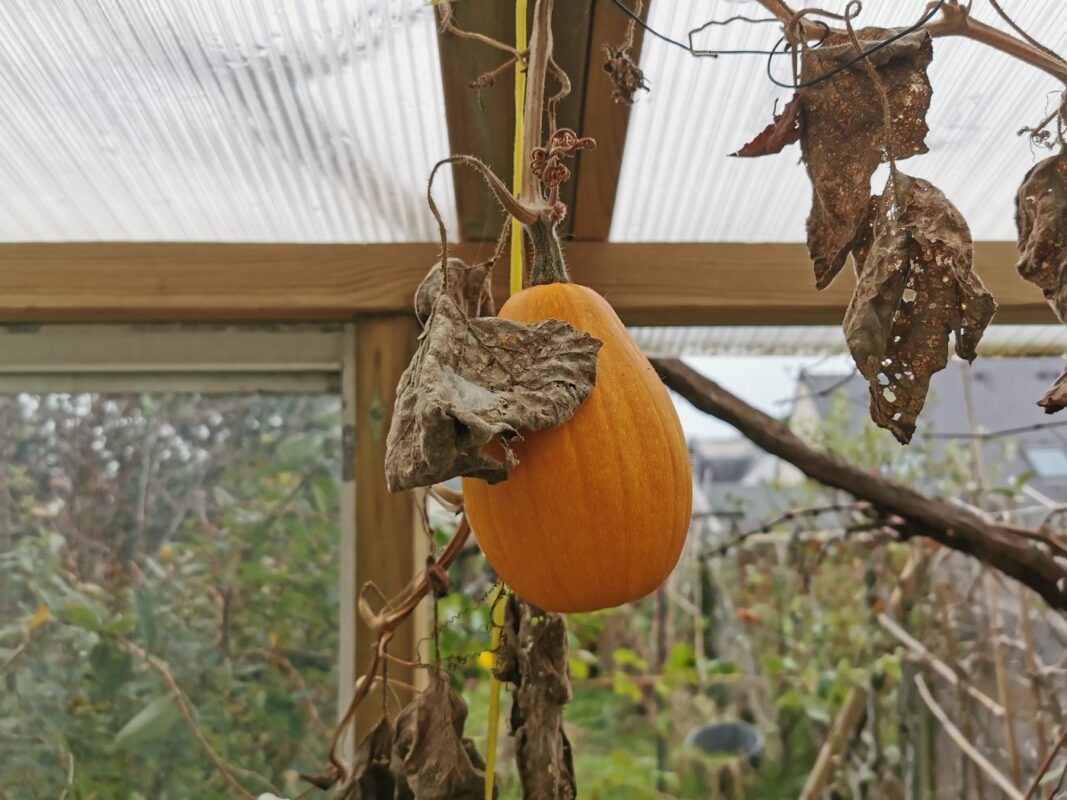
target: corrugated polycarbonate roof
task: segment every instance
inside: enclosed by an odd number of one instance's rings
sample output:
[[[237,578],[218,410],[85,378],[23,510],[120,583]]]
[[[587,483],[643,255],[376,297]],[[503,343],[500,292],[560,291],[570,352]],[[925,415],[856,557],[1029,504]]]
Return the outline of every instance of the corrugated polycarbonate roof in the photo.
[[[776,87],[766,76],[767,56],[727,54],[716,59],[690,57],[688,53],[646,34],[640,63],[652,87],[633,108],[610,237],[617,241],[802,241],[812,194],[796,144],[777,155],[751,159],[727,158],[771,121],[775,99],[780,109],[792,91]],[[1014,240],[1014,197],[1027,170],[1048,151],[1033,152],[1027,138],[1015,136],[1021,127],[1038,123],[1055,106],[1059,84],[1053,77],[981,44],[957,37],[935,39],[934,58],[929,73],[934,92],[929,116],[928,154],[901,161],[901,170],[937,183],[968,220],[975,240]],[[738,14],[765,18],[766,12],[753,0],[713,3],[702,0],[653,0],[648,23],[658,31],[685,42],[688,31],[711,19],[723,20]],[[1055,49],[1067,43],[1067,8],[1062,0],[1001,3],[1021,26]],[[696,37],[697,48],[768,50],[780,37],[779,25],[748,25],[741,22],[710,28]],[[926,0],[866,0],[856,26],[910,24],[922,16]],[[975,0],[974,17],[1002,29],[1007,28],[986,0]],[[776,76],[785,83],[790,80],[789,57],[776,59]],[[846,0],[825,0],[813,5],[840,12]],[[885,182],[884,170],[873,179],[878,192]]]
[[[631,327],[629,331],[643,351],[650,357],[666,357],[712,355],[826,355],[847,353],[848,349],[842,329],[838,326],[714,326]],[[985,331],[978,350],[981,357],[1005,356],[1067,356],[1067,327],[1056,325],[992,325]]]
[[[431,167],[448,149],[433,8],[423,0],[9,0],[0,6],[0,240],[388,241],[433,239],[437,235],[425,202],[425,183]],[[449,222],[455,217],[450,177],[445,170],[435,194]]]
[[[384,242],[437,238],[423,195],[430,166],[449,151],[433,6],[426,0],[6,0],[0,10],[0,241],[137,240]],[[766,58],[758,55],[697,59],[646,34],[641,63],[653,87],[633,108],[611,234],[618,241],[802,241],[810,192],[796,146],[777,156],[744,161],[725,157],[770,121],[774,100],[789,97],[765,77]],[[1012,239],[1013,193],[1036,156],[1016,130],[1041,118],[1058,84],[1048,75],[977,43],[951,38],[936,40],[928,155],[906,160],[902,168],[938,183],[967,216],[976,239]],[[755,1],[652,0],[650,24],[678,38],[710,17],[765,14]],[[1063,0],[1032,0],[1008,4],[1019,22],[1054,47],[1067,40]],[[698,37],[699,46],[760,50],[775,44],[780,26],[736,24],[709,29]],[[924,0],[868,0],[859,24],[903,23],[922,14]],[[451,231],[456,229],[450,172],[443,169],[435,193]],[[985,0],[974,3],[975,16],[1004,28]],[[841,11],[846,0],[827,0],[819,5]],[[788,76],[788,59],[779,59],[779,76]]]

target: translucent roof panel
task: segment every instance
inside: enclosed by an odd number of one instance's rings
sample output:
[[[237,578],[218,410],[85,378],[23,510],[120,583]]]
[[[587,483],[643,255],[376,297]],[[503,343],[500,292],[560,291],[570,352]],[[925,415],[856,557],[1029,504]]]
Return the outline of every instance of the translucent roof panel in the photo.
[[[630,327],[629,331],[642,350],[650,357],[775,355],[779,356],[848,354],[848,347],[841,326],[810,325],[806,326],[720,326]],[[1067,327],[1059,325],[1002,325],[992,325],[984,334],[978,348],[981,357],[1063,356],[1067,354]]]
[[[422,0],[21,0],[0,4],[0,207],[0,240],[398,241],[432,239],[437,235],[425,202],[425,184],[431,165],[448,151],[433,7]],[[449,223],[455,218],[449,174],[443,174],[436,194]]]
[[[697,58],[646,33],[640,64],[651,84],[651,92],[642,95],[632,111],[610,238],[617,241],[803,241],[811,193],[797,144],[774,156],[746,159],[727,157],[770,122],[776,99],[779,110],[793,92],[775,86],[768,78],[766,55],[723,55],[717,59]],[[1038,123],[1056,104],[1058,83],[1053,77],[988,47],[957,37],[935,39],[930,76],[934,92],[929,116],[928,154],[901,161],[901,170],[937,183],[967,218],[975,240],[1014,240],[1014,197],[1026,171],[1048,151],[1034,151],[1026,137],[1015,136],[1021,127]],[[658,31],[685,42],[689,30],[711,19],[725,19],[735,15],[768,16],[754,0],[710,4],[701,0],[652,1],[649,24]],[[1062,0],[1032,0],[1007,4],[1017,23],[1053,48],[1067,43],[1067,19]],[[695,37],[698,48],[768,50],[780,38],[780,26],[737,23],[709,28]],[[924,0],[868,0],[857,25],[908,25],[923,16]],[[988,2],[974,2],[975,18],[1006,29]],[[789,57],[776,59],[776,76],[785,83],[790,79]],[[815,5],[840,12],[846,0],[826,0]],[[873,182],[877,192],[884,186],[885,172],[878,172]]]

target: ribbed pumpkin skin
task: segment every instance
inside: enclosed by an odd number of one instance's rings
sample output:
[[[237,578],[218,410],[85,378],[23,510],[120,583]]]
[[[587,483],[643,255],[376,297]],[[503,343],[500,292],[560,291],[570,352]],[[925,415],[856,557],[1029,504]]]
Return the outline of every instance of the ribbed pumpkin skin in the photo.
[[[511,297],[499,311],[501,317],[529,323],[551,318],[564,320],[601,340],[596,387],[572,419],[556,429],[528,433],[511,445],[520,462],[506,481],[492,486],[479,479],[463,478],[465,510],[483,552],[500,577],[524,599],[548,611],[568,612],[591,611],[637,600],[658,588],[674,568],[684,543],[691,514],[691,473],[686,442],[675,410],[665,388],[608,303],[591,289],[575,284],[556,283],[529,288]]]

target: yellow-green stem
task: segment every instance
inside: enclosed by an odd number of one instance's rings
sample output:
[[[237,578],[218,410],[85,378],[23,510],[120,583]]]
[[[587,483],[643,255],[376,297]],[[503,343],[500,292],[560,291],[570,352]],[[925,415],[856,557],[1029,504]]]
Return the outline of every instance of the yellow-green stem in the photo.
[[[520,196],[522,185],[524,146],[524,110],[526,87],[526,72],[521,60],[515,67],[515,126],[513,164],[513,192],[516,199]],[[523,278],[523,240],[521,223],[512,218],[511,227],[510,254],[510,294],[514,294],[522,290]],[[521,53],[527,50],[527,0],[516,0],[516,50]]]
[[[490,604],[491,634],[491,650],[493,654],[493,669],[490,674],[489,718],[486,751],[485,788],[484,800],[493,800],[497,744],[499,735],[500,699],[502,687],[501,681],[494,675],[498,664],[498,652],[501,642],[501,634],[505,619],[506,604],[505,599],[505,585],[500,581],[492,594]]]

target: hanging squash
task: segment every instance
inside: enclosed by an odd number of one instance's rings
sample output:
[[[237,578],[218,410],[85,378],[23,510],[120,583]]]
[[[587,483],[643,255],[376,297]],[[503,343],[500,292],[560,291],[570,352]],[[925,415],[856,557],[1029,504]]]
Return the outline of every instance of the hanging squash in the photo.
[[[637,600],[658,588],[674,568],[683,546],[691,514],[691,475],[687,447],[678,417],[665,387],[610,305],[592,289],[568,282],[554,231],[534,231],[534,285],[512,296],[499,311],[501,317],[527,323],[559,318],[601,340],[595,388],[576,414],[560,427],[526,434],[509,444],[518,461],[506,481],[492,485],[478,478],[463,479],[465,511],[488,562],[521,598],[546,610],[562,612],[592,611]]]

